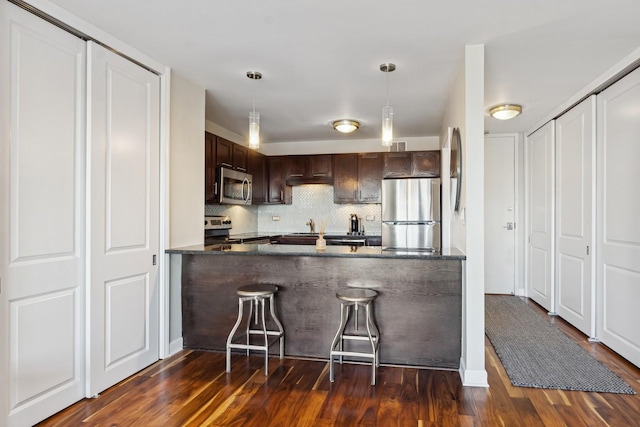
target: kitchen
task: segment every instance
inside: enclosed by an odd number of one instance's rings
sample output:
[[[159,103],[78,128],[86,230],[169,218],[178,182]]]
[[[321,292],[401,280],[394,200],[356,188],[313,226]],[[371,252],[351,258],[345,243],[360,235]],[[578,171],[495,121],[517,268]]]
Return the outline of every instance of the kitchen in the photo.
[[[218,208],[223,215],[205,217],[205,244],[172,249],[167,252],[181,256],[182,335],[185,348],[223,351],[226,343],[226,324],[231,324],[235,315],[233,300],[236,295],[228,289],[234,283],[252,282],[276,284],[279,288],[278,315],[285,325],[298,325],[287,333],[286,355],[294,357],[326,358],[326,345],[330,341],[337,308],[328,289],[337,290],[345,285],[375,289],[379,293],[376,313],[377,323],[385,335],[385,344],[380,351],[380,363],[458,370],[461,351],[461,268],[464,255],[457,250],[441,248],[440,214],[441,210],[440,151],[418,151],[348,155],[293,156],[275,159],[284,163],[285,178],[279,177],[274,181],[292,184],[283,191],[293,195],[282,211],[273,212],[273,205],[251,207],[252,175],[222,166],[217,169],[213,192],[233,207],[222,205]],[[356,168],[365,158],[379,165],[373,169],[376,181],[368,204],[339,204],[330,199],[344,174],[338,169],[345,157],[354,159]],[[258,232],[238,233],[233,231],[236,213],[258,208],[258,217],[263,206],[268,210],[268,224],[276,219],[296,217],[289,212],[298,209],[304,216],[297,222],[285,222],[280,233],[258,228]],[[317,179],[310,173],[290,173],[291,165],[303,160],[311,165],[316,157],[333,161],[321,175],[325,182],[335,176],[334,184],[308,184]],[[365,215],[371,225],[365,225],[354,211],[372,206]],[[315,214],[320,227],[315,233],[316,221],[310,217],[306,222],[307,232],[300,232],[304,219]],[[361,192],[354,188],[349,197]],[[296,201],[301,201],[301,208],[296,209]],[[405,311],[414,315],[396,315]]]
[[[389,77],[392,105],[395,94],[410,92],[412,98],[420,98],[422,102],[436,107],[438,111],[425,113],[406,105],[404,109],[397,108],[395,117],[399,136],[406,132],[407,151],[442,150],[442,163],[447,164],[448,129],[459,126],[463,134],[463,152],[467,161],[465,168],[466,180],[462,189],[462,205],[459,215],[452,215],[450,205],[451,183],[443,179],[442,186],[443,202],[442,235],[442,247],[457,247],[466,254],[462,317],[462,346],[460,358],[461,377],[465,385],[487,386],[484,358],[483,335],[483,308],[475,303],[483,298],[483,281],[484,225],[482,219],[484,200],[482,187],[484,167],[479,159],[483,158],[482,142],[484,130],[489,129],[492,133],[509,132],[523,132],[532,130],[542,121],[541,117],[550,112],[558,113],[558,106],[572,96],[583,96],[579,89],[607,70],[624,56],[626,64],[618,66],[618,72],[633,63],[637,59],[625,57],[639,44],[632,38],[619,37],[610,45],[594,45],[589,37],[585,37],[582,51],[573,45],[565,51],[572,51],[571,59],[561,63],[567,68],[556,81],[556,87],[540,97],[545,99],[545,103],[537,104],[532,100],[525,110],[531,119],[524,115],[509,124],[498,123],[489,118],[486,110],[491,105],[504,101],[504,93],[500,94],[495,88],[512,74],[521,76],[528,84],[520,84],[523,88],[532,86],[537,96],[543,88],[533,82],[544,83],[545,79],[536,77],[536,71],[542,67],[531,67],[531,52],[517,47],[526,45],[539,47],[534,52],[544,52],[549,46],[548,39],[526,33],[526,39],[507,44],[509,32],[501,26],[505,22],[515,22],[519,25],[534,15],[526,8],[517,19],[500,20],[497,13],[490,14],[486,19],[495,19],[494,26],[484,22],[480,26],[494,29],[493,37],[478,35],[461,43],[457,37],[442,38],[442,43],[451,43],[445,40],[458,40],[457,44],[446,48],[455,53],[455,59],[438,51],[429,66],[417,67],[410,73],[401,75],[410,68],[400,65],[395,74],[383,76],[377,68],[380,62],[391,59],[392,53],[405,45],[409,53],[401,53],[404,58],[416,57],[416,53],[428,50],[424,41],[433,35],[405,37],[403,44],[392,42],[393,48],[380,49],[381,45],[375,46],[376,50],[388,52],[388,57],[377,59],[367,66],[358,64],[372,76],[366,78],[360,73],[354,79],[366,81],[366,89],[357,92],[366,104],[371,105],[370,119],[365,121],[355,138],[339,136],[327,125],[334,119],[348,113],[346,108],[335,108],[338,103],[332,99],[328,101],[334,108],[331,117],[324,117],[320,126],[303,117],[303,112],[310,111],[317,103],[300,104],[292,110],[300,113],[285,115],[289,121],[275,125],[278,114],[266,115],[262,107],[275,104],[276,98],[270,96],[256,85],[253,97],[250,88],[245,86],[232,97],[216,95],[211,99],[211,88],[206,88],[201,74],[187,75],[177,65],[170,73],[168,66],[172,65],[168,59],[164,64],[149,57],[165,58],[165,54],[173,49],[169,47],[173,37],[155,37],[150,44],[128,45],[116,37],[127,39],[116,27],[126,26],[128,21],[148,22],[148,10],[129,14],[117,13],[116,26],[109,28],[109,23],[97,24],[99,18],[110,16],[110,7],[97,8],[92,12],[92,5],[80,5],[72,15],[61,7],[73,8],[72,1],[49,2],[44,0],[30,2],[59,20],[67,23],[87,34],[91,34],[140,63],[146,64],[157,72],[163,92],[162,99],[162,136],[160,144],[162,155],[160,177],[161,186],[160,213],[160,242],[157,250],[148,255],[148,259],[157,260],[152,255],[161,253],[166,249],[202,243],[203,235],[202,218],[206,215],[229,213],[234,225],[234,232],[276,231],[291,232],[306,231],[306,223],[313,218],[318,224],[326,215],[331,227],[327,230],[343,233],[347,231],[349,216],[354,213],[364,219],[365,235],[376,233],[381,213],[377,211],[369,212],[367,207],[360,206],[334,215],[331,210],[320,215],[306,211],[304,216],[296,216],[289,221],[288,213],[305,199],[292,189],[293,205],[262,205],[241,210],[233,208],[226,212],[217,211],[221,207],[205,208],[202,201],[205,190],[203,133],[206,131],[242,145],[246,144],[245,131],[247,113],[250,109],[252,98],[263,113],[262,124],[265,137],[279,128],[284,132],[281,137],[265,143],[259,150],[270,157],[276,156],[356,153],[373,153],[381,151],[379,137],[379,111],[384,102],[384,77]],[[182,348],[181,323],[175,321],[180,299],[179,289],[173,285],[179,282],[179,261],[173,256],[165,258],[159,255],[158,266],[161,286],[158,293],[162,296],[163,326],[164,330],[160,335],[158,355],[164,357]],[[2,278],[2,317],[9,315],[8,307],[16,301],[23,305],[25,301],[42,302],[39,298],[23,297],[14,300],[10,291],[18,289],[12,279],[5,279],[9,263],[8,252],[3,245],[1,270]],[[49,397],[41,392],[39,386],[31,389],[35,391],[33,396],[13,395],[17,400],[10,409],[6,399],[2,399],[0,415],[7,414],[11,411],[19,414],[34,413],[34,406]],[[90,326],[91,320],[85,317],[86,308],[75,302],[74,314],[79,321],[70,324],[76,344],[75,349],[85,349],[85,324]],[[92,265],[86,254],[90,250],[79,244],[79,266],[74,268],[74,279],[66,282],[77,283],[78,300],[84,301],[83,283],[87,280],[84,269]],[[85,354],[78,350],[73,359],[75,363],[73,381],[77,396],[85,396],[84,383],[90,381],[84,377]],[[31,209],[17,211],[9,200],[8,191],[4,205],[13,212],[40,212],[43,205],[50,209],[58,209],[59,204],[39,192],[40,198],[32,199]],[[393,27],[406,29],[425,30],[424,17],[433,15],[424,10],[410,18],[410,25],[405,21],[410,17],[402,16],[395,18]],[[47,156],[43,155],[35,166],[43,171],[43,183],[49,184],[59,178],[61,165],[52,166],[48,169],[42,168]],[[418,133],[408,133],[409,126],[401,126],[404,119],[416,115],[420,116],[418,121],[431,122],[429,130]],[[224,40],[231,34],[238,34],[237,28],[225,30],[221,21],[214,27],[208,22],[192,28],[216,28],[226,32],[226,36],[220,35],[193,38],[209,42],[213,39]],[[625,26],[617,19],[614,28],[593,24],[589,29],[589,34],[597,33],[604,41],[610,37],[597,31],[615,33],[616,29],[624,30]],[[91,218],[83,209],[86,200],[79,196],[69,202],[67,206],[77,206],[79,211],[68,214],[70,218]],[[264,30],[276,18],[287,16],[286,10],[276,14],[262,10],[266,19],[250,27]],[[326,50],[321,48],[305,49],[310,41],[307,37],[298,45],[288,47],[290,52],[312,51],[315,55]],[[4,154],[10,152],[8,130],[11,126],[3,126],[2,153],[2,160],[10,158]],[[442,63],[444,67],[443,74],[436,76],[425,76],[422,72],[426,69],[432,69],[432,63]],[[304,129],[305,134],[314,135],[309,144],[299,143],[305,139],[298,133],[293,136],[287,133],[293,128]],[[318,197],[323,205],[334,205],[335,191],[332,196],[328,190]],[[377,15],[375,29],[388,28],[387,13]],[[543,11],[542,16],[573,16],[568,10],[560,11],[555,9]],[[8,349],[0,355],[8,377],[9,367],[16,360],[10,359]],[[81,220],[73,235],[80,239],[90,235]],[[3,236],[11,236],[9,222],[4,220],[8,215],[3,215],[1,225]],[[459,16],[450,6],[441,6],[448,9],[440,11],[439,16]],[[264,81],[255,83],[277,82],[276,73],[270,74],[263,69],[265,77]],[[339,26],[350,28],[355,23],[344,15]],[[242,64],[237,81],[247,80],[244,74],[250,65]],[[61,232],[62,227],[48,227],[37,234]],[[9,189],[9,176],[2,176],[2,189]],[[592,4],[591,19],[603,17]],[[344,69],[337,69],[324,70],[344,76],[348,74]],[[221,52],[216,59],[220,62],[233,63]],[[276,85],[278,96],[285,97],[282,83]],[[67,188],[84,188],[84,182],[71,183]],[[332,87],[332,93],[348,89],[348,85]],[[230,112],[223,106],[236,104],[237,97],[237,111]],[[185,47],[189,42],[176,49],[194,58]],[[562,50],[564,37],[558,37],[558,43],[551,43]],[[51,125],[40,127],[53,133],[59,128]],[[409,45],[409,39],[417,39],[424,46]],[[9,342],[9,331],[3,331],[2,342]],[[226,86],[239,90],[241,83],[227,83]],[[51,189],[50,194],[57,195],[65,186]],[[228,129],[217,125],[229,118]],[[3,171],[12,170],[8,162],[2,166]],[[82,175],[82,163],[77,166],[78,177]],[[185,10],[175,10],[173,16],[180,16]],[[54,385],[45,384],[44,390],[53,390]],[[451,26],[458,21],[453,19],[441,31]],[[276,60],[282,57],[276,53],[268,54]],[[201,69],[202,74],[213,74],[212,70]],[[173,24],[165,21],[164,28],[173,28]],[[320,9],[317,13],[326,14],[332,10]],[[244,22],[245,17],[236,17],[235,22]],[[593,59],[589,60],[585,52],[593,53]],[[325,98],[320,93],[317,97],[318,103]],[[1,396],[9,395],[9,390],[2,390]],[[280,47],[283,39],[271,44]],[[34,135],[35,140],[43,140],[42,135]],[[484,43],[474,44],[477,40],[486,41],[486,52]],[[331,82],[341,81],[332,74]],[[78,152],[77,159],[83,158],[84,152]],[[513,54],[521,50],[519,60]],[[4,82],[3,93],[10,82]],[[586,6],[580,3],[579,8],[584,11]],[[289,82],[292,86],[296,79],[292,77]],[[35,122],[40,123],[44,118],[38,117]],[[63,313],[71,312],[65,305]],[[436,93],[429,92],[432,88],[438,88]],[[480,16],[480,11],[468,15]],[[89,16],[96,11],[99,17]],[[144,30],[131,33],[145,34]],[[580,70],[591,70],[583,75]],[[78,142],[77,147],[85,146],[82,142]],[[328,21],[335,22],[333,14]],[[120,10],[130,10],[124,5]],[[314,84],[323,79],[313,79]],[[135,4],[132,8],[145,7]],[[282,220],[273,221],[278,215]],[[94,190],[94,194],[100,194],[100,190]],[[307,79],[304,84],[312,86]],[[3,104],[7,111],[11,111],[9,107]],[[372,217],[373,221],[367,221],[368,216]],[[373,36],[371,40],[382,40]],[[263,47],[252,52],[263,51]],[[323,86],[325,93],[331,92]],[[71,388],[65,383],[65,390]],[[372,34],[369,30],[362,34]],[[298,89],[291,93],[301,93]],[[574,33],[567,27],[570,35]],[[335,62],[327,61],[323,65]],[[40,242],[35,239],[28,242]],[[42,367],[48,363],[39,363]],[[281,28],[286,35],[286,28]],[[599,64],[595,69],[593,63]],[[105,29],[113,34],[105,33]],[[59,159],[52,155],[51,159]],[[37,291],[34,296],[41,295]],[[174,34],[177,41],[178,34]],[[2,51],[9,52],[8,48]]]

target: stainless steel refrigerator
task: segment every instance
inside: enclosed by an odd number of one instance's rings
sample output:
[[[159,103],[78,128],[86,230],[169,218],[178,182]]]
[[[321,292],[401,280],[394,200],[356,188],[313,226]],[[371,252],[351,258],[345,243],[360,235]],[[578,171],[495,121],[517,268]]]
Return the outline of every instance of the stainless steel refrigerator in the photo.
[[[439,251],[441,247],[441,186],[439,178],[409,178],[405,179],[386,179],[382,181],[382,250],[433,251]]]

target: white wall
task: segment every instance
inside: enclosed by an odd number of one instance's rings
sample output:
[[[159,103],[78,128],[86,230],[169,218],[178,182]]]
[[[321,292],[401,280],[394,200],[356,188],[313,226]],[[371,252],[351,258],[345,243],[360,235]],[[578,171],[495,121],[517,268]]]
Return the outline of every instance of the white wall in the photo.
[[[205,89],[195,85],[174,73],[171,80],[170,171],[170,247],[177,247],[203,243],[204,191],[204,137]]]
[[[174,73],[171,78],[171,82],[169,180],[170,227],[169,231],[170,247],[177,247],[203,243],[204,191],[204,134],[205,90]],[[169,269],[169,353],[174,353],[182,348],[181,288],[181,256],[172,254]]]
[[[460,208],[460,215],[452,217],[451,246],[459,248],[466,253],[467,259],[463,266],[463,290],[462,353],[460,371],[464,386],[488,386],[484,352],[484,45],[465,46],[465,59],[464,66],[457,78],[449,105],[443,121],[441,134],[445,135],[448,127],[459,127],[462,140],[463,177]]]

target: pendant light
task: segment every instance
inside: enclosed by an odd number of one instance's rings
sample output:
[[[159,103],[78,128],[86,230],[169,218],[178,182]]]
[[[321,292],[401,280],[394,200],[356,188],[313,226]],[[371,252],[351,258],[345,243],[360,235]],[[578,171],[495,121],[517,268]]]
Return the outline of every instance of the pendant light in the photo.
[[[388,73],[392,72],[396,69],[396,65],[392,63],[385,63],[380,65],[380,70],[386,74],[386,106],[382,110],[382,145],[387,147],[392,145],[393,137],[393,107],[389,107],[389,90]]]
[[[259,138],[260,122],[260,117],[259,112],[255,112],[255,91],[254,89],[253,100],[253,110],[249,114],[249,148],[254,149],[258,149],[260,142]],[[255,71],[248,71],[246,74],[249,79],[256,80],[260,80],[262,77],[262,73]]]

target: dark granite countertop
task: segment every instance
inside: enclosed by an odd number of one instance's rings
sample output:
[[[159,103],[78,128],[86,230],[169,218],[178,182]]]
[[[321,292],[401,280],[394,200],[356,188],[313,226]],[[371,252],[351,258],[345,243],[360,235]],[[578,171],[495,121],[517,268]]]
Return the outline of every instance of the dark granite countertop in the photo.
[[[378,246],[328,246],[323,250],[317,250],[314,245],[258,244],[217,244],[208,246],[202,245],[195,245],[169,249],[165,252],[170,254],[207,255],[224,255],[228,254],[262,256],[299,256],[332,257],[375,258],[416,259],[435,260],[466,260],[466,255],[457,249],[444,249],[438,253],[428,252],[397,250],[383,250]]]

